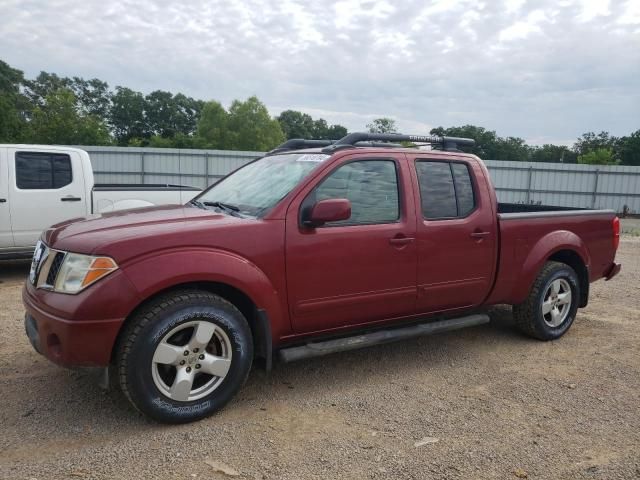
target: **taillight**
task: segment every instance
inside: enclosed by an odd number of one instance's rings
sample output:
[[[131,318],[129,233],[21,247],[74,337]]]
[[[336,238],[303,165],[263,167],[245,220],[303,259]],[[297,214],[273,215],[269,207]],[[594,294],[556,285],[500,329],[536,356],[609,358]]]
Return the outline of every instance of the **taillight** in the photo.
[[[613,245],[615,250],[617,250],[619,245],[620,239],[620,221],[618,217],[617,216],[613,219],[612,223],[613,237]]]

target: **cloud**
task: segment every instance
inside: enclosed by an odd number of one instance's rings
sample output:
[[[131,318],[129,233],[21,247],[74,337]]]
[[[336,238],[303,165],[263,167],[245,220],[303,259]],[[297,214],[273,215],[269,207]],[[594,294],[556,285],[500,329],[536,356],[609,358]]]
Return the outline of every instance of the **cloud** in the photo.
[[[564,142],[590,130],[607,130],[619,136],[638,129],[640,101],[640,13],[637,1],[553,0],[527,1],[415,0],[345,0],[321,2],[285,0],[195,0],[188,2],[137,0],[105,1],[39,0],[4,0],[0,22],[0,58],[33,77],[41,70],[72,76],[94,77],[147,92],[157,89],[179,91],[198,98],[216,99],[228,105],[233,99],[257,95],[273,112],[292,107],[360,131],[375,116],[391,116],[406,133],[422,133],[431,126],[473,123],[497,130],[500,135]]]

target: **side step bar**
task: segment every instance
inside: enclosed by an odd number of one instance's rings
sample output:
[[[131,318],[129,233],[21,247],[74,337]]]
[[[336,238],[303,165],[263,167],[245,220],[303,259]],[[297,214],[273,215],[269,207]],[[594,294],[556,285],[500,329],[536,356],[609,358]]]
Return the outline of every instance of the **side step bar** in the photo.
[[[487,314],[476,314],[468,316],[445,320],[435,321],[391,329],[381,330],[350,337],[308,343],[304,345],[286,348],[279,351],[280,359],[285,362],[290,362],[306,358],[317,357],[339,352],[397,341],[405,339],[475,326],[487,323],[491,320]]]

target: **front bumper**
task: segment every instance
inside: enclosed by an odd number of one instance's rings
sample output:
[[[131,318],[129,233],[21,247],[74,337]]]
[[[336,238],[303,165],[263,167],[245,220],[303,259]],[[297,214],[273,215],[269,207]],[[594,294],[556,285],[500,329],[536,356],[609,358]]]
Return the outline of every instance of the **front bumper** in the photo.
[[[107,366],[110,361],[112,347],[122,323],[120,320],[93,322],[72,322],[51,315],[39,310],[25,301],[25,330],[30,342],[35,350],[53,362],[65,367],[84,366]]]
[[[617,263],[612,263],[612,264],[605,273],[604,276],[605,280],[609,280],[613,278],[620,272],[622,267],[621,264]]]
[[[109,365],[114,345],[124,320],[136,301],[136,297],[124,276],[115,274],[77,295],[69,295],[37,289],[27,281],[23,289],[23,302],[25,309],[25,328],[28,338],[35,350],[53,362],[66,367],[103,367]]]

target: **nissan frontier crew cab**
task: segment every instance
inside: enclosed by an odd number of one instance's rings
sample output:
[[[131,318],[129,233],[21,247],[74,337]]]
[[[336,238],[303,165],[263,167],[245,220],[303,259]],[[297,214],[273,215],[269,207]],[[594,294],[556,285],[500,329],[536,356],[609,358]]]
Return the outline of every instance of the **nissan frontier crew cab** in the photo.
[[[515,323],[525,334],[543,341],[563,336],[575,320],[577,309],[587,305],[590,282],[614,277],[621,268],[614,260],[619,240],[619,221],[613,211],[499,204],[486,167],[478,157],[458,151],[473,140],[438,137],[356,133],[337,141],[290,140],[269,154],[238,169],[185,205],[143,208],[62,222],[45,231],[37,246],[23,294],[26,331],[34,349],[59,365],[103,367],[137,409],[158,421],[176,423],[192,421],[211,414],[229,401],[243,385],[255,359],[270,370],[273,357],[287,361],[489,322],[485,307],[497,304],[512,304]],[[396,142],[428,143],[437,149],[404,148]]]

